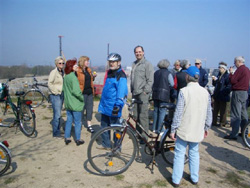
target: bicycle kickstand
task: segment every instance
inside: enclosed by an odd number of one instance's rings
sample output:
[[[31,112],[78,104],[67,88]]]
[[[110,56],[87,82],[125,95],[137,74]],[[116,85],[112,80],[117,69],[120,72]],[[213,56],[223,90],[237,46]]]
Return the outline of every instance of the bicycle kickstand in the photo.
[[[152,158],[149,163],[145,168],[151,169],[150,170],[152,175],[153,173],[154,175],[154,164],[157,168],[158,165],[156,164],[155,157],[155,151],[154,149]],[[149,167],[151,163],[151,166],[152,164],[151,168]]]

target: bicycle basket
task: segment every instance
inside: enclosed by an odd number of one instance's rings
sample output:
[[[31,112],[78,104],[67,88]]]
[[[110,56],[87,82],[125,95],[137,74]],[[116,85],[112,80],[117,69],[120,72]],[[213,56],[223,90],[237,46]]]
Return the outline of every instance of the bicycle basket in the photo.
[[[0,100],[4,100],[4,99],[8,94],[8,90],[6,85],[5,84],[1,84],[0,82]]]

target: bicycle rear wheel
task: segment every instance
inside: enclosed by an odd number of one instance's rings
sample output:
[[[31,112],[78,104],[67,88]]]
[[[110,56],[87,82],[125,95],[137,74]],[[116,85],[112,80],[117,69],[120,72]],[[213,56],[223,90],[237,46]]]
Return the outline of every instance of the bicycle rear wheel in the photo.
[[[24,96],[24,100],[31,100],[32,102],[31,106],[34,108],[35,108],[41,105],[44,101],[44,97],[42,93],[38,90],[31,90],[27,92],[26,92]]]
[[[7,149],[0,144],[0,176],[6,172],[9,168],[11,163],[11,158],[9,153]]]
[[[245,145],[249,148],[250,148],[250,123],[249,123],[243,128],[242,137],[243,141]]]
[[[19,121],[20,125],[19,127],[22,132],[28,137],[32,136],[34,134],[36,127],[35,114],[32,110],[32,109],[31,105],[28,105],[24,103],[21,104],[21,105],[19,117]]]
[[[103,175],[116,175],[122,173],[127,170],[132,163],[134,161],[137,149],[137,140],[129,128],[125,132],[123,127],[116,126],[114,127],[108,127],[101,130],[95,133],[89,144],[88,149],[88,159],[92,167],[97,171]],[[105,140],[104,142],[104,138],[106,138]]]

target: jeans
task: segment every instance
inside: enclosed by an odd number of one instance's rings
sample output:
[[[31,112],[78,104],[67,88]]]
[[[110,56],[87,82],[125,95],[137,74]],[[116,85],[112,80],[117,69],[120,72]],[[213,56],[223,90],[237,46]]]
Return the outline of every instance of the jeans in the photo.
[[[86,109],[86,119],[87,121],[91,121],[92,120],[93,108],[93,94],[88,94],[90,95],[86,94],[83,94],[84,98],[84,105],[85,103],[83,111],[83,113]]]
[[[175,143],[175,152],[173,170],[172,179],[173,183],[178,184],[179,184],[182,178],[183,174],[184,167],[184,163],[186,151],[186,147],[189,146],[188,148],[189,166],[191,180],[194,182],[198,182],[199,178],[199,143],[189,142],[183,140],[178,137]]]
[[[80,140],[81,134],[81,129],[82,123],[81,125],[82,112],[80,111],[75,111],[67,110],[67,119],[65,129],[65,138],[70,138],[71,136],[71,130],[73,121],[74,119],[75,130],[75,134],[76,140]]]
[[[246,101],[248,97],[248,95],[247,91],[234,91],[232,92],[231,105],[231,123],[232,131],[230,135],[232,137],[237,137],[239,130],[240,126],[241,128],[241,132],[246,124],[247,124],[248,120],[248,116],[246,106]]]
[[[159,100],[154,100],[154,108],[153,125],[153,130],[156,130],[154,131],[159,132],[164,131],[164,127],[162,127],[163,123],[163,121],[165,117],[167,110],[166,108],[160,108],[161,105],[165,105],[168,103],[164,102],[163,102]]]
[[[61,132],[60,131],[60,124],[61,112],[64,98],[63,93],[60,95],[55,95],[51,94],[50,96],[50,100],[52,104],[53,112],[52,126],[53,130],[53,134],[54,138],[56,136],[60,136]]]
[[[120,122],[120,118],[118,117],[110,117],[103,114],[102,113],[101,120],[101,128],[105,128],[111,125],[112,124],[119,124]],[[101,136],[102,136],[102,146],[107,148],[111,148],[110,136],[110,132],[108,131],[104,132]]]

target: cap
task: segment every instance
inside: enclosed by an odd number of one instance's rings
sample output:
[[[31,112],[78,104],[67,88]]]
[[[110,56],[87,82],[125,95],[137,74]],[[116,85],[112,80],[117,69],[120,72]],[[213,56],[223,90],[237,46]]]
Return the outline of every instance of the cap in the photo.
[[[195,62],[195,63],[199,63],[200,65],[201,61],[200,59],[196,59]]]
[[[195,75],[198,75],[199,77],[200,73],[199,69],[195,66],[191,66],[187,69],[183,71],[185,72],[189,75],[193,77],[195,77]]]

